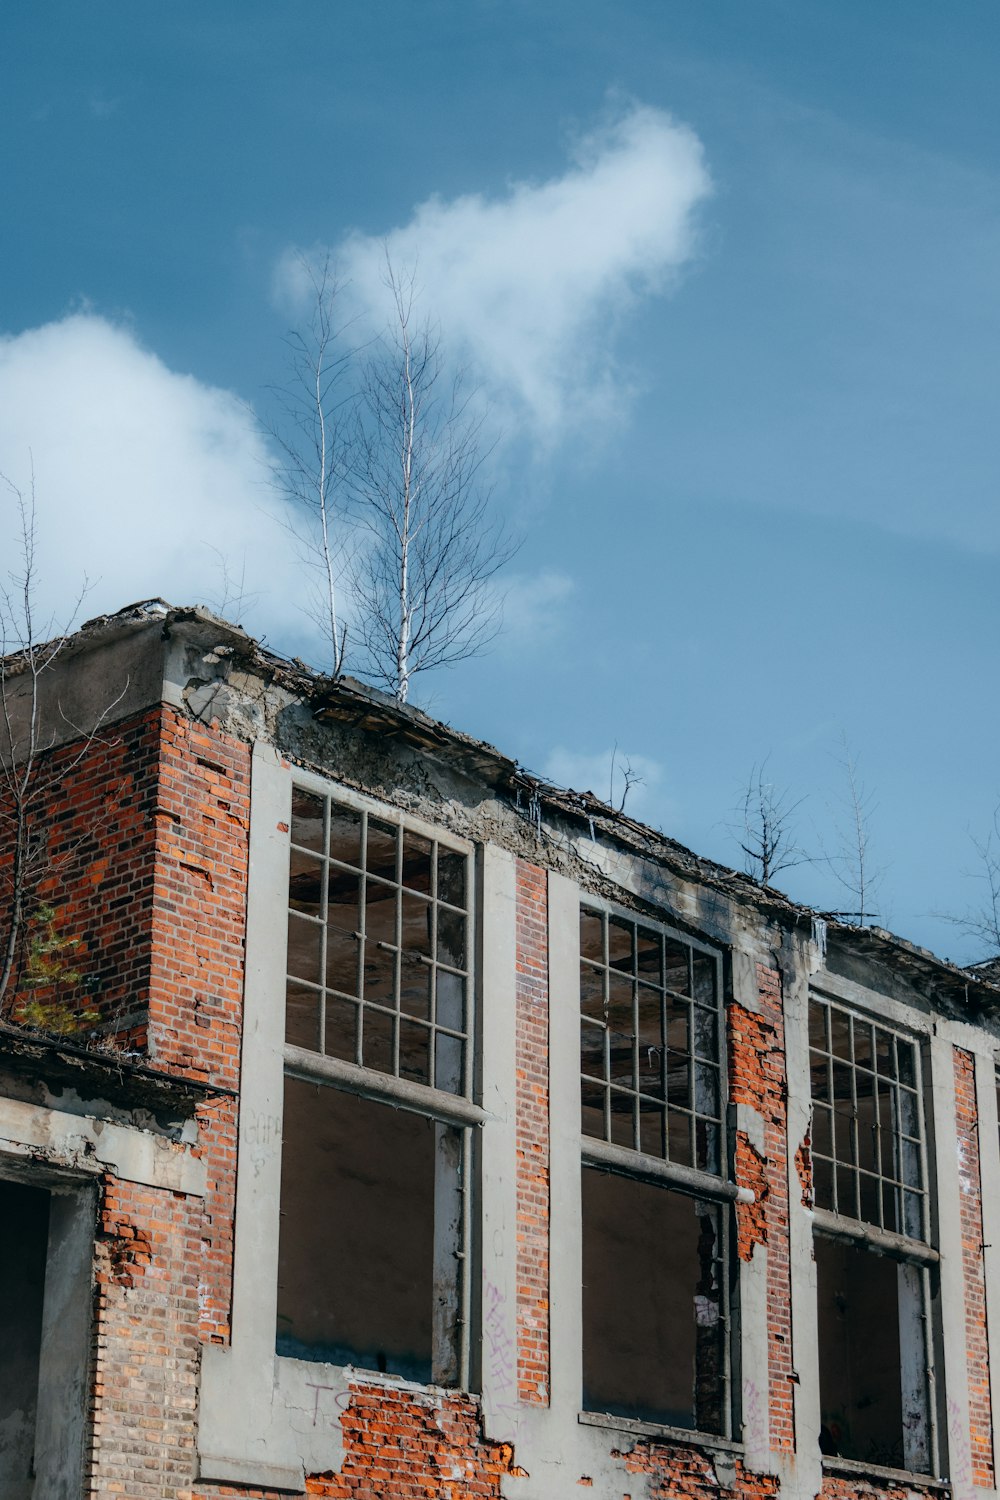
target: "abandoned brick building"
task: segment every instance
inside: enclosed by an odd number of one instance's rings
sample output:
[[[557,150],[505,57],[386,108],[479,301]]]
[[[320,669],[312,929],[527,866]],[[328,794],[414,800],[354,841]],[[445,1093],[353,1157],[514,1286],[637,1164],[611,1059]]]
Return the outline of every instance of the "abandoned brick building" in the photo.
[[[49,1016],[76,1009],[82,1033],[48,1036],[14,1006],[0,1027],[0,1493],[4,1500],[199,1500],[288,1496],[651,1500],[996,1494],[998,1395],[990,1349],[1000,1348],[1000,1172],[996,1080],[1000,987],[882,932],[837,925],[691,853],[596,800],[541,784],[495,750],[349,680],[331,684],[273,656],[211,614],[149,603],[94,622],[75,636],[41,684],[49,751],[39,769],[33,837],[45,851],[37,897],[73,968],[50,975]],[[6,694],[15,714],[27,704],[27,680],[11,675]]]

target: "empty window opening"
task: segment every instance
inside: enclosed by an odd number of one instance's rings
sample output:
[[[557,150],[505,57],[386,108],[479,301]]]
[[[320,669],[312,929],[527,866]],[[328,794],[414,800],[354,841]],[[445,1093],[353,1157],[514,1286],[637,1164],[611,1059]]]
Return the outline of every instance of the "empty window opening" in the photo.
[[[29,1500],[33,1493],[36,1416],[49,1219],[49,1194],[44,1190],[16,1183],[0,1181],[0,1220],[6,1228],[0,1240],[0,1354],[0,1493],[12,1500]]]
[[[459,1127],[289,1076],[285,1081],[276,1349],[281,1355],[381,1371],[417,1381],[456,1384],[459,1379],[459,1267],[461,1258],[464,1131]]]
[[[55,1191],[19,1181],[0,1179],[0,1222],[6,1230],[0,1241],[0,1493],[4,1500],[78,1500],[81,1487],[88,1372],[91,1276],[94,1232],[93,1201],[87,1192],[76,1190]]]
[[[845,1244],[818,1234],[815,1243],[818,1295],[818,1335],[820,1356],[821,1450],[826,1454],[923,1474],[930,1470],[928,1366],[926,1340],[927,1272],[921,1267],[875,1254],[863,1245]]]
[[[655,1184],[583,1168],[583,1331],[584,1409],[717,1434],[724,1433],[728,1385],[723,1209]]]

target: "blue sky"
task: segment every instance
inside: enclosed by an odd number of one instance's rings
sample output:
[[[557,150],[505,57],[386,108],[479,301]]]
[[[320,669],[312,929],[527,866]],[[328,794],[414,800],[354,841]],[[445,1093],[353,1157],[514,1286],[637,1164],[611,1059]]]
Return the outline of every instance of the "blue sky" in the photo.
[[[416,701],[558,779],[604,793],[614,744],[647,775],[628,807],[705,854],[740,863],[727,823],[752,765],[769,755],[768,775],[798,799],[798,839],[816,853],[836,850],[845,735],[872,798],[871,830],[887,926],[965,962],[980,952],[939,916],[978,901],[969,833],[985,833],[999,794],[996,565],[1000,548],[998,380],[1000,183],[995,75],[1000,15],[994,4],[784,0],[464,0],[141,4],[15,3],[5,16],[0,243],[0,469],[22,483],[32,451],[44,531],[43,602],[57,612],[83,570],[94,580],[87,614],[154,593],[182,602],[219,595],[219,550],[259,596],[246,622],[282,649],[314,655],[295,572],[266,482],[267,444],[246,414],[284,374],[282,335],[296,315],[288,252],[330,246],[362,297],[384,238],[400,257],[418,255],[430,312],[493,401],[498,505],[525,538],[511,572],[506,631],[490,656],[427,680]],[[824,860],[787,873],[790,893],[835,909],[847,902]]]

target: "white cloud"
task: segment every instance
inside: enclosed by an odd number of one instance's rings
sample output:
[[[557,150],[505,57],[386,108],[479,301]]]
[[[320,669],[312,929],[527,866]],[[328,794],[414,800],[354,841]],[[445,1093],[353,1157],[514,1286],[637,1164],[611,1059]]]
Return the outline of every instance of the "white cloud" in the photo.
[[[631,754],[616,746],[597,753],[580,752],[562,747],[554,747],[545,761],[543,775],[557,785],[581,792],[589,791],[604,801],[620,807],[626,788],[626,767],[630,778],[636,778],[626,793],[624,810],[628,815],[653,824],[662,824],[669,811],[669,805],[660,791],[664,769],[655,759],[639,754]]]
[[[93,615],[145,597],[161,596],[178,605],[217,599],[222,589],[218,553],[226,556],[237,576],[246,559],[246,587],[260,596],[256,617],[292,637],[309,634],[291,602],[302,594],[293,549],[280,523],[281,506],[267,486],[267,450],[237,396],[173,371],[140,344],[128,329],[86,312],[0,340],[0,471],[26,491],[33,460],[40,532],[39,614],[61,623],[85,573],[94,585],[84,604],[84,615]],[[17,524],[11,494],[0,489],[0,549],[4,570],[17,566]]]
[[[695,250],[695,211],[712,189],[701,145],[694,133],[662,110],[633,105],[600,128],[577,139],[565,173],[543,183],[514,182],[501,198],[472,193],[449,201],[435,196],[418,205],[407,223],[380,237],[353,233],[331,249],[339,270],[362,309],[381,323],[388,307],[383,277],[386,249],[396,269],[415,268],[423,305],[440,327],[450,350],[470,364],[495,401],[507,406],[514,420],[530,420],[537,435],[555,439],[569,428],[583,428],[619,409],[624,386],[611,350],[614,322],[643,295],[664,291]],[[293,303],[304,293],[301,252],[289,250],[278,265],[277,290]]]
[[[502,643],[521,652],[526,643],[535,643],[558,632],[565,620],[565,607],[573,593],[575,585],[570,576],[555,570],[544,570],[535,575],[513,574],[497,587],[504,593]]]

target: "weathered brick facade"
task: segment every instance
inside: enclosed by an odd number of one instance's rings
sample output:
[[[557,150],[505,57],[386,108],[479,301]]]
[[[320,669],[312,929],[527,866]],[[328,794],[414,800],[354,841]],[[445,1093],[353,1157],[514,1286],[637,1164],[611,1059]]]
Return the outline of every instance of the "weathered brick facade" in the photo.
[[[26,1054],[16,998],[0,1031],[0,1175],[97,1205],[87,1270],[91,1292],[85,1441],[78,1493],[88,1500],[275,1500],[290,1494],[394,1500],[559,1500],[582,1489],[618,1500],[753,1500],[903,1499],[928,1493],[918,1477],[820,1455],[818,1353],[807,1335],[816,1280],[809,1248],[814,1208],[812,1134],[789,1140],[789,1094],[808,1099],[809,1081],[789,1074],[790,1035],[808,1052],[800,995],[819,971],[828,991],[841,982],[815,947],[805,977],[761,962],[782,922],[796,934],[807,916],[772,894],[758,915],[754,888],[621,821],[609,810],[542,788],[545,811],[529,810],[510,763],[358,688],[318,689],[260,656],[208,617],[181,616],[174,625],[188,655],[170,657],[157,702],[124,702],[121,719],[92,740],[57,745],[37,773],[38,825],[48,852],[35,898],[54,908],[54,929],[72,944],[79,982],[52,985],[49,1000],[98,1015],[70,1045],[36,1038]],[[512,1067],[506,1104],[475,1118],[476,1139],[509,1124],[511,1148],[490,1204],[479,1202],[477,1168],[468,1177],[469,1389],[443,1389],[368,1371],[274,1358],[273,1264],[279,1205],[259,1188],[280,1154],[280,1107],[245,1091],[281,1043],[281,987],[248,1023],[247,910],[254,881],[287,895],[287,822],[275,812],[299,767],[369,797],[372,807],[441,827],[479,852],[491,840],[511,855],[513,910],[480,909],[480,952],[488,963],[504,920],[510,922]],[[579,1248],[552,1240],[552,1192],[580,1179],[573,1126],[555,1129],[552,1038],[574,1028],[581,996],[553,966],[552,870],[594,898],[727,950],[756,921],[756,996],[725,997],[728,1153],[733,1172],[724,1221],[731,1231],[733,1424],[731,1440],[608,1413],[578,1424],[578,1289],[565,1281]],[[917,1035],[927,1055],[955,1030],[953,1118],[936,1103],[931,1146],[958,1163],[961,1263],[934,1266],[964,1310],[964,1367],[946,1366],[938,1332],[927,1355],[950,1404],[938,1422],[938,1486],[954,1472],[956,1500],[995,1491],[989,1340],[992,1248],[985,1244],[983,1195],[1000,1177],[995,1127],[983,1130],[975,1069],[995,1045],[990,985],[979,982],[977,1020],[958,1006],[959,982],[945,966],[885,939],[879,962],[899,962],[890,1020]],[[851,931],[835,936],[852,967],[842,1002],[881,1016],[888,990],[876,973],[863,994]],[[185,699],[189,657],[240,701],[239,715]],[[283,976],[283,910],[256,968]],[[252,800],[254,741],[271,777],[266,817]],[[256,688],[228,684],[228,658],[239,652]],[[491,1046],[493,1018],[484,1016],[475,1045]],[[490,1354],[479,1357],[479,1334],[488,1317]],[[700,1327],[716,1315],[699,1292]],[[913,980],[912,1016],[897,998]],[[495,1290],[508,1266],[509,1303]],[[571,952],[576,930],[554,935]],[[142,650],[165,649],[151,630]],[[514,1218],[500,1205],[509,1183]]]

